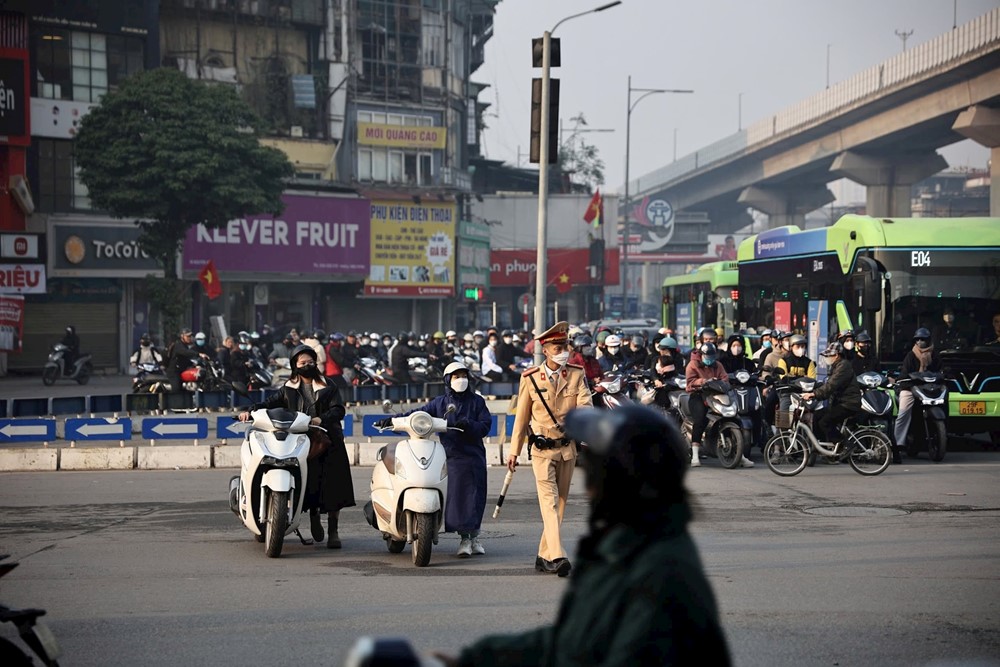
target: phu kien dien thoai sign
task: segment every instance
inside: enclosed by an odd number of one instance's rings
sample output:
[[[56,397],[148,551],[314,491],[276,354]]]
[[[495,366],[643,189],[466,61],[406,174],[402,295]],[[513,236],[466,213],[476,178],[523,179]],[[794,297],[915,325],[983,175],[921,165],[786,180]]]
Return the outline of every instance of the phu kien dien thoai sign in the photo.
[[[444,149],[446,145],[446,132],[444,127],[395,125],[368,123],[358,123],[358,143],[362,145],[429,150],[434,149]]]

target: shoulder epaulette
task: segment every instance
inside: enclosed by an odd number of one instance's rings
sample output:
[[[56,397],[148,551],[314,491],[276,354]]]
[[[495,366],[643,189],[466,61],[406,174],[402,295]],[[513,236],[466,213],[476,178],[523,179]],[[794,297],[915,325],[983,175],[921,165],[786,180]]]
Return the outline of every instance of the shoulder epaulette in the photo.
[[[578,369],[581,370],[585,370],[583,366],[576,364],[567,363],[566,366],[572,368]]]
[[[522,375],[529,375],[538,371],[539,371],[540,367],[536,366],[529,369],[523,372]]]

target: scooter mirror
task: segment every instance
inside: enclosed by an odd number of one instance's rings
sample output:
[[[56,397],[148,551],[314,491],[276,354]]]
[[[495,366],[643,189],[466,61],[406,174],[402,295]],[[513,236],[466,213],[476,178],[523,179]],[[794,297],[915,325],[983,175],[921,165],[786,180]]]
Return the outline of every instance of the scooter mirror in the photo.
[[[390,400],[383,400],[382,406],[383,412],[387,413],[391,413],[393,405]]]
[[[244,382],[236,381],[232,383],[233,390],[239,395],[245,397],[249,397],[249,391],[247,386]]]

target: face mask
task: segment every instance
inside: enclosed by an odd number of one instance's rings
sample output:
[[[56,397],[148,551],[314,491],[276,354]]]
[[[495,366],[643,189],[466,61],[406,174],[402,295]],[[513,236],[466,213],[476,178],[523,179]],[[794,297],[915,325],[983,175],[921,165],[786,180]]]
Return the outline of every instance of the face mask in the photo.
[[[945,323],[949,324],[953,323],[955,319],[954,315],[947,314],[943,316],[943,319]]]
[[[489,346],[494,348],[497,347],[498,343],[496,339],[491,339],[489,342]]]
[[[668,354],[661,354],[659,357],[659,363],[662,365],[669,365],[672,361],[672,357]]]
[[[769,340],[767,340],[763,342],[763,347],[767,348],[771,348],[772,346],[772,342]]]
[[[782,341],[781,345],[782,345],[782,349],[789,350],[791,346],[789,341]]]
[[[319,376],[319,370],[315,364],[308,364],[304,366],[297,367],[297,374],[310,379],[314,379]]]
[[[463,344],[466,349],[471,348],[473,345],[473,343],[468,341],[465,341]]]
[[[795,347],[792,351],[794,356],[800,358],[804,357],[805,353],[805,349],[800,347]]]
[[[200,347],[204,347],[205,343],[205,341],[203,340],[196,340],[196,345]]]
[[[610,346],[606,348],[609,354],[610,355],[614,356],[618,353],[619,347],[615,346],[614,347]]]
[[[469,382],[468,378],[453,378],[450,383],[452,390],[459,393],[466,391],[468,387]]]
[[[391,345],[391,339],[386,338],[382,340],[382,345],[385,347],[390,347]]]
[[[569,356],[569,351],[564,351],[551,357],[552,361],[561,366],[567,363]]]
[[[859,343],[857,347],[859,353],[865,356],[869,348],[868,344]]]
[[[732,355],[737,357],[742,356],[743,352],[743,348],[737,345],[733,345],[730,349]]]
[[[371,340],[364,338],[363,337],[360,341],[360,345],[363,346],[368,346]]]
[[[421,341],[418,342],[418,346],[423,349],[426,345],[426,341],[421,340]]]
[[[512,338],[510,337],[504,337],[503,340],[505,344],[511,344],[512,340]]]
[[[924,339],[922,339],[917,341],[917,346],[921,349],[927,349],[931,346],[929,341]]]
[[[848,350],[852,350],[854,347],[854,343],[851,341],[846,341],[843,345],[844,349]]]
[[[826,367],[830,366],[832,362],[831,361],[832,358],[830,357],[821,356],[819,360],[819,365],[822,367]]]
[[[716,360],[714,356],[702,356],[702,362],[704,366],[713,366]]]

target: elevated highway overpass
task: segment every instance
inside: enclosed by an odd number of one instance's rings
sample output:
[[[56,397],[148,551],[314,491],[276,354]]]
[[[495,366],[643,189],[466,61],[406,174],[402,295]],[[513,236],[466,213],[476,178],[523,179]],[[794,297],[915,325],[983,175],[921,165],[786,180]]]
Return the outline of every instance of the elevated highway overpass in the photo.
[[[999,7],[969,23],[885,61],[719,141],[628,183],[630,206],[625,205],[631,221],[649,219],[639,208],[640,202],[667,201],[675,212],[707,212],[712,233],[729,233],[747,224],[746,207],[768,214],[770,227],[804,223],[804,215],[834,200],[827,184],[844,177],[866,186],[868,214],[880,217],[900,217],[910,215],[910,186],[948,166],[936,150],[969,137],[991,149],[991,215],[1000,217],[1000,11]]]

